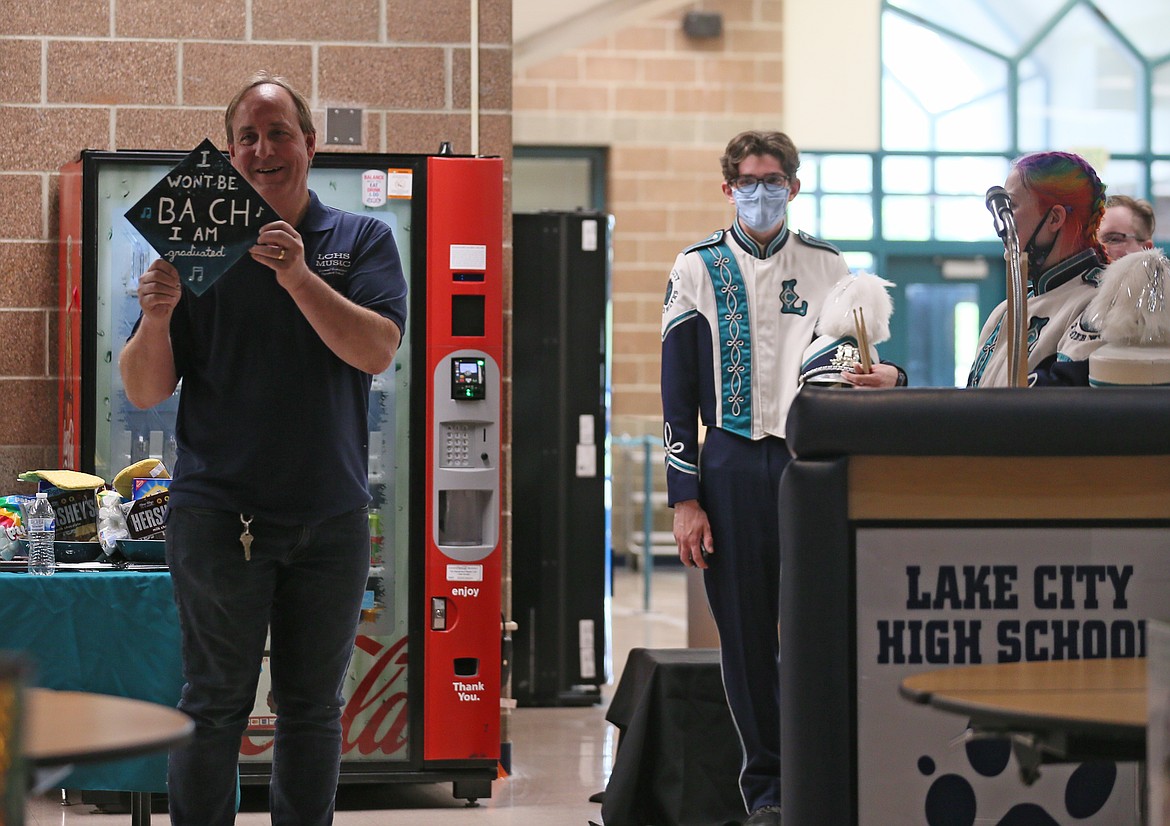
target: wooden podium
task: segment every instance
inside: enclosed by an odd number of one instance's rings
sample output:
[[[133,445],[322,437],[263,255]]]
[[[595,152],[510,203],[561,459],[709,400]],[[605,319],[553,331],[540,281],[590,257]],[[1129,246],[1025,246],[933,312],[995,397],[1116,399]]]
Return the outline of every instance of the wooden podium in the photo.
[[[788,421],[788,443],[794,457],[780,488],[782,560],[781,602],[783,807],[785,822],[872,825],[999,821],[1015,810],[1043,808],[1056,822],[1137,824],[1132,764],[1111,764],[1100,771],[1054,766],[1032,788],[1020,784],[1006,742],[953,742],[967,727],[962,716],[942,715],[898,698],[898,686],[907,676],[950,666],[1140,656],[1145,653],[1145,620],[1163,613],[1170,572],[1170,390],[1158,388],[987,390],[908,389],[866,392],[808,387],[798,395]]]

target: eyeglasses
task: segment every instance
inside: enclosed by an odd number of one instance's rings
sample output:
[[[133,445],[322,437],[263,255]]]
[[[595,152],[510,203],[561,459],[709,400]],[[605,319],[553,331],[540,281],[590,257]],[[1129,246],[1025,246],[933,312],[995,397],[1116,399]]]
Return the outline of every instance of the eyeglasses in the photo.
[[[1135,234],[1130,234],[1113,232],[1099,236],[1100,242],[1106,246],[1116,246],[1124,244],[1128,239],[1139,240]]]
[[[775,193],[788,186],[789,182],[788,176],[778,173],[773,173],[762,177],[748,176],[739,176],[729,181],[730,185],[735,189],[742,192],[746,195],[753,195],[761,182],[769,193]]]

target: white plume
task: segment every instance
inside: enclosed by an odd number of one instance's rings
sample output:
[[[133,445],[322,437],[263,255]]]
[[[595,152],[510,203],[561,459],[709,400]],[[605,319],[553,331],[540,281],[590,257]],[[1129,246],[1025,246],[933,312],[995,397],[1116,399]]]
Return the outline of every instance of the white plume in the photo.
[[[815,328],[817,334],[836,338],[857,337],[853,309],[862,309],[869,342],[872,346],[890,338],[889,322],[893,309],[892,299],[887,291],[894,283],[873,274],[864,272],[845,276],[833,286]]]
[[[1097,294],[1084,311],[1084,320],[1087,327],[1100,331],[1105,342],[1135,346],[1170,346],[1170,308],[1166,301],[1166,291],[1170,278],[1170,262],[1160,248],[1127,255],[1113,262],[1105,269]]]

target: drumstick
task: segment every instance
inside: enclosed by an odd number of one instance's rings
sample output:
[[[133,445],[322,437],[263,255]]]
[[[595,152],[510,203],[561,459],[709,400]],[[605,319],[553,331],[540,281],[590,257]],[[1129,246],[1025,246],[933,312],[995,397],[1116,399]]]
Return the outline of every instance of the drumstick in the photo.
[[[872,372],[872,363],[870,355],[870,350],[867,332],[865,324],[863,308],[854,308],[853,313],[860,356],[861,373],[867,374]]]

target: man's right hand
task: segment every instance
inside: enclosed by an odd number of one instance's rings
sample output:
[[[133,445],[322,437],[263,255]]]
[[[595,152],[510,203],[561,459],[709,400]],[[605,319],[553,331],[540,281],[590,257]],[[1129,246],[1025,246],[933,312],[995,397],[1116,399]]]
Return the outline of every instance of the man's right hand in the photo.
[[[181,296],[181,283],[177,270],[163,259],[157,259],[139,279],[138,298],[142,313],[142,319],[135,333],[126,343],[119,356],[119,366],[125,392],[132,404],[139,409],[147,409],[167,399],[175,390],[178,380],[170,338],[170,320]]]
[[[181,294],[181,284],[178,271],[169,263],[162,259],[156,259],[139,279],[138,294],[139,303],[145,319],[168,321],[179,301]]]
[[[685,500],[674,504],[673,532],[678,548],[680,560],[686,567],[709,568],[707,558],[715,553],[710,525],[706,513],[696,500]]]

